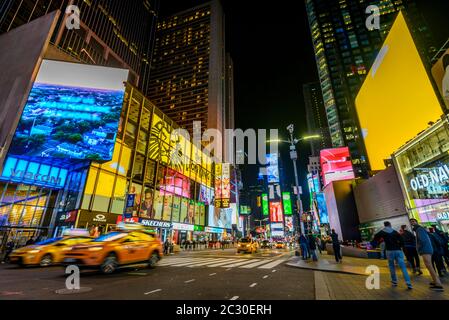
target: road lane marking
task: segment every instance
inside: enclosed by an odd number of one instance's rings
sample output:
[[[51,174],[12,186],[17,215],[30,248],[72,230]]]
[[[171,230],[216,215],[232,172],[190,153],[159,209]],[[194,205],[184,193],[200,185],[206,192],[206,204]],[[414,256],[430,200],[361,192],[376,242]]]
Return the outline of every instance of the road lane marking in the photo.
[[[265,279],[266,279],[270,276],[266,275],[262,278]]]
[[[162,289],[158,289],[154,290],[143,294],[147,295],[155,293],[162,291]]]
[[[210,265],[207,267],[218,267],[223,265],[227,265],[231,262],[236,262],[241,260],[239,259],[230,259],[224,262],[219,263]]]
[[[266,265],[259,267],[259,269],[271,269],[287,261],[286,259],[280,259]]]
[[[252,288],[258,285],[256,284],[258,283],[254,283],[252,284],[248,287]]]
[[[239,296],[235,296],[233,297],[229,300],[234,301],[239,299]]]
[[[191,265],[201,263],[203,263],[212,262],[210,261],[214,259],[208,258],[207,259],[203,259],[187,260],[183,262],[177,262],[179,263],[168,265],[171,267],[183,267]]]
[[[257,262],[261,260],[258,259],[253,259],[255,260],[249,260],[241,262],[233,263],[227,265],[221,266],[224,268],[229,267],[227,268],[232,268],[244,265],[249,264],[253,262]]]
[[[273,270],[272,273],[274,273],[278,270]]]
[[[213,273],[208,276],[213,276],[217,274],[215,273]]]
[[[195,279],[192,279],[184,282],[187,283],[185,284],[190,283],[195,281]]]
[[[247,265],[242,266],[239,268],[244,268],[248,269],[256,267],[270,262],[274,260],[272,259],[267,259],[269,260],[265,260],[257,262]]]

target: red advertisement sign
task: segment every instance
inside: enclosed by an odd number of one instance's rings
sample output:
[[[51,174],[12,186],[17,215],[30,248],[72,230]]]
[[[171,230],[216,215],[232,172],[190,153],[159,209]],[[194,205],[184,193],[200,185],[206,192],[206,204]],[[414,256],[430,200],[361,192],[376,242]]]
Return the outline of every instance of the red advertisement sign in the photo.
[[[323,177],[324,184],[325,186],[329,184],[334,181],[337,181],[354,179],[355,177],[350,156],[349,147],[344,147],[342,148],[326,149],[321,151],[320,156],[321,165]]]
[[[281,202],[270,202],[270,221],[273,222],[283,222],[283,213],[282,206]]]

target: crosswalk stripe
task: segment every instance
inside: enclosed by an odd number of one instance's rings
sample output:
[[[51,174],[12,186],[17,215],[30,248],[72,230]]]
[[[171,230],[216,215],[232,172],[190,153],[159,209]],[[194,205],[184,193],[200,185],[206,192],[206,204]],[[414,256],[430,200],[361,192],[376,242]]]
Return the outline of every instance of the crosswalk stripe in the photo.
[[[269,260],[265,260],[253,263],[248,265],[240,266],[240,268],[244,268],[248,269],[256,267],[264,264],[269,263],[274,260],[270,259],[267,259]]]
[[[252,260],[254,259],[250,260],[249,260],[241,262],[234,263],[227,265],[221,266],[224,268],[232,268],[240,266],[251,263],[252,262],[256,261],[260,261],[259,259],[255,260],[256,259]]]
[[[278,260],[277,260],[271,263],[258,267],[260,269],[270,269],[275,267],[287,261],[288,260],[282,259]]]
[[[209,259],[201,259],[195,260],[185,261],[181,263],[178,263],[170,265],[172,267],[181,267],[191,265],[191,264],[195,264],[203,262],[211,262],[211,261],[210,257]]]
[[[208,267],[218,267],[223,265],[227,265],[232,262],[236,262],[241,260],[239,259],[231,259],[227,260],[227,261],[215,264],[208,265]]]
[[[171,265],[185,263],[191,261],[195,261],[195,259],[180,259],[182,260],[172,261],[168,261],[164,263],[159,264],[162,265],[167,265],[165,266]]]
[[[214,261],[210,261],[205,263],[204,262],[202,263],[198,263],[191,265],[188,266],[189,268],[205,266],[212,264],[216,264],[214,263],[229,261],[229,259],[225,258],[223,259],[214,259]]]
[[[164,259],[157,264],[159,265],[163,265],[170,264],[174,262],[183,261],[186,259],[184,258],[176,258],[172,259]]]

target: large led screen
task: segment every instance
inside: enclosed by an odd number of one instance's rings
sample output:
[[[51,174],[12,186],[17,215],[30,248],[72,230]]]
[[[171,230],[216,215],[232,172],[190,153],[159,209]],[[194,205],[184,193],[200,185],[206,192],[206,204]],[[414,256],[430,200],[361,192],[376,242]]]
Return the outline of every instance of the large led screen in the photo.
[[[283,222],[283,211],[281,202],[270,202],[270,221],[273,222]]]
[[[209,227],[213,227],[227,229],[232,229],[232,217],[233,209],[229,208],[223,208],[225,209],[215,207],[213,206],[209,206],[208,221],[208,225]]]
[[[13,155],[40,158],[88,159],[98,161],[111,161],[113,153],[123,104],[125,89],[124,83],[128,77],[129,70],[45,60],[44,59],[23,112],[12,142],[9,153]]]
[[[320,158],[323,176],[324,185],[326,186],[334,181],[348,180],[356,178],[355,177],[348,147],[344,147],[342,148],[338,148],[321,150],[320,154]]]
[[[385,169],[384,160],[391,158],[391,154],[419,133],[428,127],[428,122],[434,122],[442,116],[442,108],[416,47],[402,13],[399,14],[356,99],[356,108],[364,140],[371,169],[376,171]]]
[[[320,223],[323,224],[328,224],[329,222],[329,217],[326,205],[325,194],[323,193],[317,193],[316,196],[317,207],[320,220]]]
[[[268,154],[267,157],[268,166],[267,169],[267,175],[268,183],[279,183],[280,181],[279,169],[278,154]]]

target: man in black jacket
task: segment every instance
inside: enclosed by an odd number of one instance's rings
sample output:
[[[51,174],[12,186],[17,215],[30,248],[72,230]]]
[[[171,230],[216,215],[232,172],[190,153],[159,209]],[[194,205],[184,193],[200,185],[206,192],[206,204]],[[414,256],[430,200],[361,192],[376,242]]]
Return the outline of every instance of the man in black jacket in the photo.
[[[404,247],[403,250],[406,256],[407,260],[410,264],[414,273],[421,275],[423,274],[420,268],[420,259],[416,248],[417,242],[415,235],[411,232],[407,230],[407,226],[402,224],[401,228],[400,233],[404,243]]]
[[[390,272],[391,276],[391,280],[393,287],[396,287],[398,284],[395,266],[395,262],[398,264],[402,271],[402,273],[408,289],[413,289],[411,282],[404,260],[404,255],[402,249],[404,247],[404,243],[402,238],[400,234],[392,228],[390,222],[386,221],[384,224],[385,228],[383,229],[374,236],[373,242],[378,243],[382,239],[384,240],[386,248],[386,253],[389,265]]]

